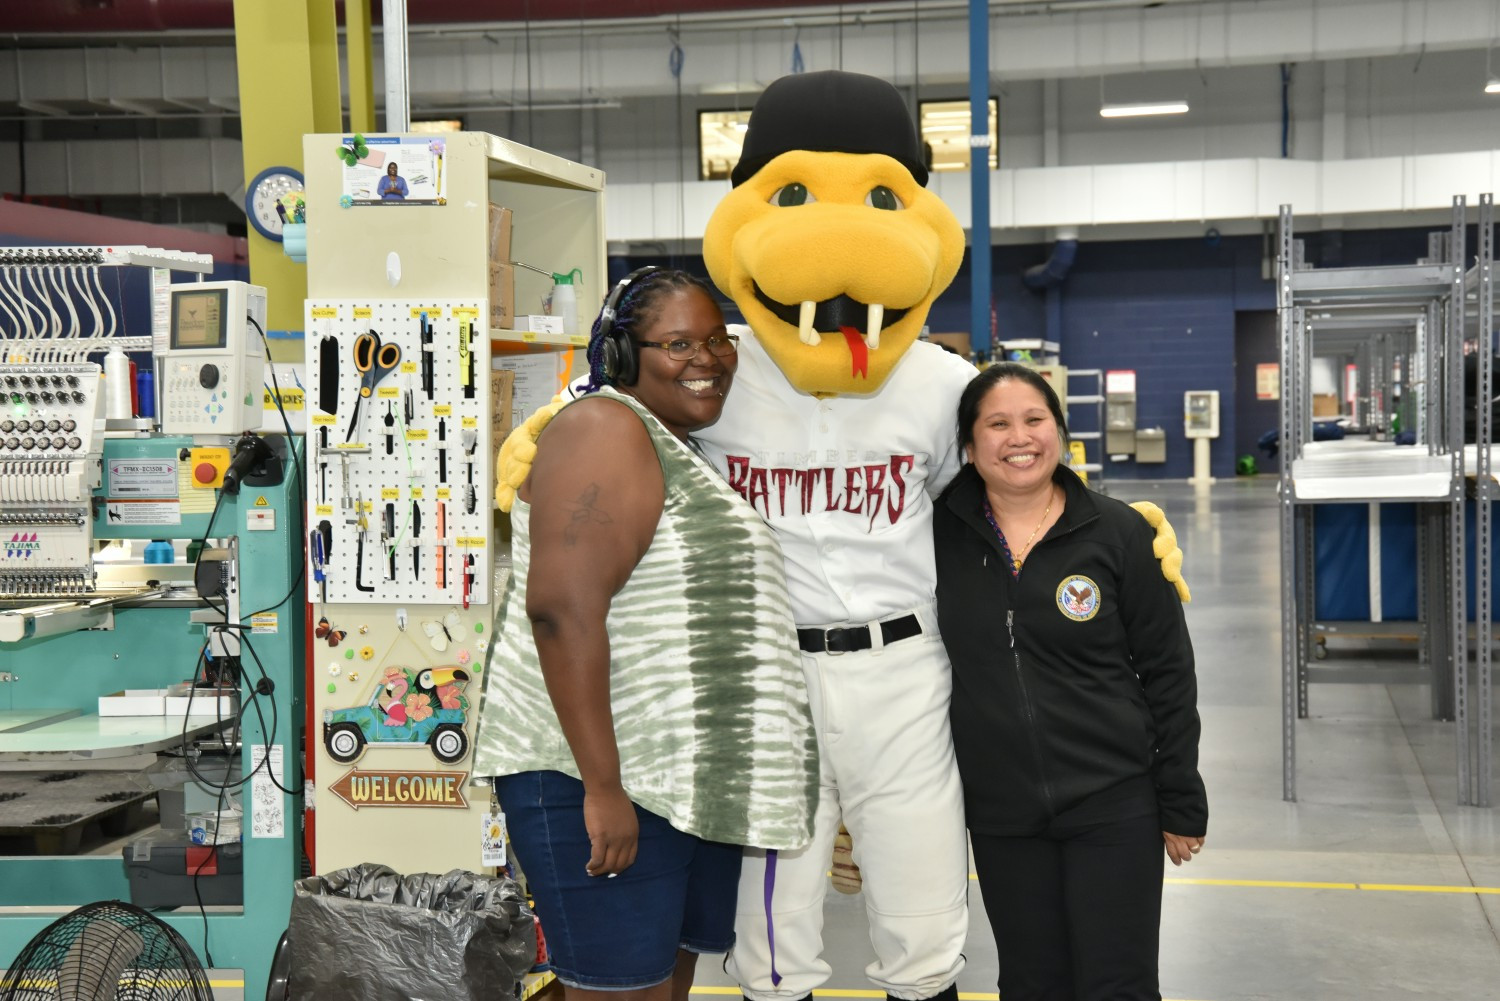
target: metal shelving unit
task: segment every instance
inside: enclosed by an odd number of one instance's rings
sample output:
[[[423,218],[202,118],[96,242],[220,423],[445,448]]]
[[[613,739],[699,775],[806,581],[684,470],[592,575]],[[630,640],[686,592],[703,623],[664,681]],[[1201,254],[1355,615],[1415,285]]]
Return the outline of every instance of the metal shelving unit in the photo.
[[[1322,502],[1366,502],[1376,517],[1378,504],[1403,501],[1417,504],[1418,664],[1408,669],[1342,670],[1337,681],[1416,681],[1431,684],[1433,717],[1456,721],[1458,803],[1490,805],[1491,500],[1500,493],[1489,468],[1490,408],[1482,408],[1475,447],[1478,545],[1472,572],[1476,575],[1477,645],[1474,700],[1480,703],[1477,719],[1471,719],[1465,605],[1465,478],[1463,357],[1466,329],[1492,346],[1480,352],[1478,399],[1492,398],[1493,202],[1487,194],[1480,199],[1478,263],[1466,273],[1466,199],[1455,197],[1450,228],[1430,239],[1428,259],[1414,265],[1373,268],[1309,269],[1294,238],[1291,206],[1281,207],[1278,261],[1278,316],[1284,385],[1280,421],[1284,457],[1279,488],[1282,567],[1283,795],[1295,801],[1295,723],[1308,715],[1308,686],[1321,679],[1308,663],[1315,646],[1313,506]],[[1312,444],[1311,369],[1313,338],[1322,336],[1356,352],[1363,375],[1358,392],[1367,422],[1381,429],[1390,399],[1392,362],[1400,356],[1405,408],[1412,416],[1417,445],[1398,449],[1378,441]]]
[[[1105,422],[1105,398],[1103,388],[1104,373],[1102,369],[1067,369],[1067,377],[1070,382],[1074,379],[1093,379],[1092,391],[1077,395],[1069,388],[1064,400],[1070,412],[1073,406],[1093,406],[1095,410],[1095,431],[1069,432],[1073,440],[1085,443],[1086,461],[1080,464],[1070,464],[1070,468],[1094,475],[1090,485],[1099,492],[1105,493],[1105,467],[1103,449],[1103,438]],[[1087,449],[1090,442],[1094,444],[1096,460],[1087,460]]]

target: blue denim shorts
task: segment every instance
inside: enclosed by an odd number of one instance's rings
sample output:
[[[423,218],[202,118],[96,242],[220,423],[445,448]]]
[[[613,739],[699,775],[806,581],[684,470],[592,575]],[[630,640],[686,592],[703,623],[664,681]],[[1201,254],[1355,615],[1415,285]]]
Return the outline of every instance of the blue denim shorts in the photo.
[[[530,887],[549,951],[550,968],[565,985],[591,990],[629,990],[663,983],[672,977],[678,949],[698,953],[727,951],[732,943],[742,847],[706,841],[674,829],[665,819],[635,806],[640,828],[636,861],[615,878],[589,876],[585,869],[592,852],[583,818],[583,784],[576,779],[555,771],[537,771],[496,778],[494,783],[515,854]]]

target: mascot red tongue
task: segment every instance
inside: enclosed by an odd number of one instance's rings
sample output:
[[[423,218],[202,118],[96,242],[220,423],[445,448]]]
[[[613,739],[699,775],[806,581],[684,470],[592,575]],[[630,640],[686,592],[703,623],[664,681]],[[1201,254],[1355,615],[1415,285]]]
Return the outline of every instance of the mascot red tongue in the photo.
[[[853,835],[876,956],[866,970],[876,987],[900,999],[953,998],[967,931],[967,854],[961,797],[948,727],[949,666],[934,627],[931,500],[960,467],[953,425],[958,397],[975,369],[918,338],[931,304],[952,280],[964,255],[964,231],[947,206],[928,190],[922,145],[900,92],[883,80],[839,71],[788,76],[772,83],[756,103],[731,189],[706,226],[703,251],[711,278],[744,314],[739,370],[720,422],[696,436],[732,485],[776,528],[783,548],[819,742],[822,787],[813,844],[801,852],[746,853],[735,945],[725,966],[753,1001],[799,999],[826,983],[830,968],[822,957],[822,908],[831,851],[841,818]]]

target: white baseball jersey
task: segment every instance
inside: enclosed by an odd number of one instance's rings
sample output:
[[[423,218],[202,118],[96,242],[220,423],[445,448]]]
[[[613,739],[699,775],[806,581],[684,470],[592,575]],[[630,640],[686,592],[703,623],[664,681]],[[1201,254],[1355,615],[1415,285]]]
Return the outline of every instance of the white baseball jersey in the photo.
[[[804,626],[876,621],[933,601],[935,572],[931,533],[932,501],[962,465],[956,438],[956,410],[961,392],[977,373],[970,363],[928,342],[914,342],[877,394],[820,399],[792,387],[746,326],[730,327],[740,338],[738,370],[720,420],[693,435],[727,480],[776,530],[785,556],[790,597],[797,624]]]

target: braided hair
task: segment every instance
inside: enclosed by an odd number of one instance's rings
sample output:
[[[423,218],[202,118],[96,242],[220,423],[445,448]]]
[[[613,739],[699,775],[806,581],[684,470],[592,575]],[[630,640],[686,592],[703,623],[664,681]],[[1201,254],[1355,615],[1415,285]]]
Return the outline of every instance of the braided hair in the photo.
[[[631,337],[654,322],[665,296],[696,287],[716,302],[713,292],[705,281],[687,272],[674,269],[659,269],[642,276],[627,286],[617,304],[613,328]],[[590,375],[584,393],[594,393],[610,382],[603,369],[604,342],[600,335],[603,317],[602,309],[593,324],[587,351]]]

